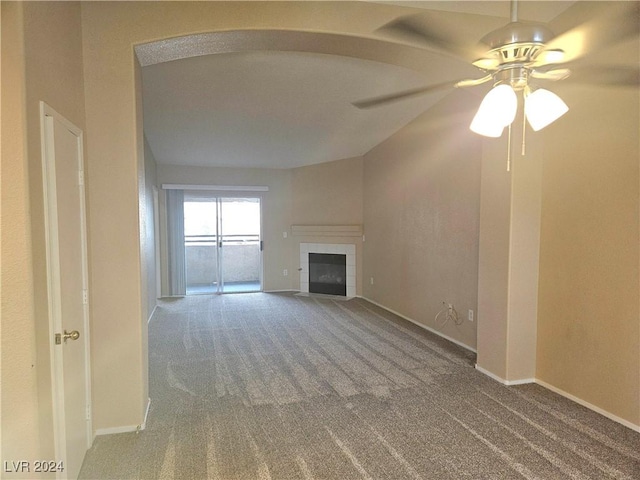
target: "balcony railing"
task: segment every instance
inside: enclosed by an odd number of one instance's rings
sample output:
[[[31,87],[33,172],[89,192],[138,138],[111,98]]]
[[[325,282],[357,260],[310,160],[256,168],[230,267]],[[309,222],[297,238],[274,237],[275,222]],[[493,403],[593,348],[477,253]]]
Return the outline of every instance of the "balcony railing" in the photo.
[[[225,283],[242,282],[258,282],[260,278],[260,235],[185,235],[185,252],[187,285],[202,285],[218,283],[218,259],[222,260],[222,273]],[[218,252],[217,245],[223,246]]]
[[[255,234],[251,235],[241,235],[238,234],[234,235],[185,235],[185,247],[194,246],[215,246],[222,242],[222,247],[229,245],[259,245],[260,239],[259,235]]]

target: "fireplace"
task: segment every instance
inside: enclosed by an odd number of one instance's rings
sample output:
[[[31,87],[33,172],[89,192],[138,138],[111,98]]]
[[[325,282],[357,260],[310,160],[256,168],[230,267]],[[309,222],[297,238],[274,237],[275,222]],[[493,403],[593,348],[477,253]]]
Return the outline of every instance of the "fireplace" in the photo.
[[[319,293],[351,297],[356,296],[356,263],[355,256],[356,252],[355,245],[348,244],[300,243],[300,291],[304,293]]]
[[[346,254],[309,253],[309,293],[315,293],[346,296]]]

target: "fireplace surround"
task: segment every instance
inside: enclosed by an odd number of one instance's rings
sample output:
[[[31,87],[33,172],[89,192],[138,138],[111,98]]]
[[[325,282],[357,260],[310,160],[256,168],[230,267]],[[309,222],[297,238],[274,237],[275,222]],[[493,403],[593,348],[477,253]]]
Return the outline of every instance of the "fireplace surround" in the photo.
[[[304,293],[321,293],[351,297],[356,296],[356,279],[355,244],[300,243],[300,291]],[[343,256],[344,262],[344,277],[340,279],[340,270],[334,270],[332,262],[340,262],[339,256]],[[318,261],[309,263],[310,254]],[[314,283],[316,288],[320,284],[320,289],[325,288],[325,292],[314,289]],[[310,282],[310,274],[315,278],[316,282]]]

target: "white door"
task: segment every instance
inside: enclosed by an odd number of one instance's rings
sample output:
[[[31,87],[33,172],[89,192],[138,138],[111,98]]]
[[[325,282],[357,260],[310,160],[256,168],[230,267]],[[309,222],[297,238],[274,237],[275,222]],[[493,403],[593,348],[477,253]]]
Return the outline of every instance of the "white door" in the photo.
[[[53,466],[58,478],[77,478],[86,452],[92,441],[90,413],[88,293],[88,281],[82,131],[66,120],[47,105],[41,101],[42,144],[43,148],[43,172],[47,250],[47,263],[54,419],[56,461],[62,463]]]

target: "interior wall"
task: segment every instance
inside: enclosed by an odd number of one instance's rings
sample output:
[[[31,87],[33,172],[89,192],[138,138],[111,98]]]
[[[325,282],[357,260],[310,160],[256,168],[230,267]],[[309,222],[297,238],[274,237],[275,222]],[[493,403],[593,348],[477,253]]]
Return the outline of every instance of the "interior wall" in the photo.
[[[137,129],[136,64],[133,51],[134,45],[159,39],[201,32],[249,28],[280,29],[295,29],[369,35],[392,7],[360,2],[341,2],[342,15],[337,15],[333,2],[83,2],[82,7],[82,25],[87,134],[88,187],[90,216],[91,271],[93,337],[92,352],[94,371],[94,427],[98,429],[127,427],[141,423],[147,401],[144,384],[146,355],[140,317],[144,309],[141,288],[142,262],[140,254],[139,223],[139,145]],[[265,288],[274,289],[291,289],[291,275],[287,279],[274,273]],[[282,273],[282,265],[290,265],[290,255],[272,255],[275,267]],[[291,222],[278,225],[280,240]]]
[[[284,238],[283,232],[288,232],[291,224],[292,192],[291,183],[291,170],[281,169],[256,169],[209,167],[186,167],[161,164],[157,166],[158,185],[167,184],[240,186],[268,186],[269,192],[249,192],[250,195],[260,196],[262,200],[263,256],[263,289],[267,291],[292,290],[291,275],[283,276],[283,270],[292,271],[290,254],[291,244],[291,237]],[[231,197],[239,192],[230,192]]]
[[[480,138],[469,131],[468,126],[474,112],[468,109],[476,97],[457,91],[364,156],[364,296],[417,322],[434,329],[472,349],[476,349],[476,323],[467,320],[468,310],[477,311],[481,146]],[[442,327],[435,320],[436,314],[443,309],[443,302],[453,304],[461,320],[460,326],[451,321]]]
[[[507,366],[509,327],[509,282],[511,235],[512,174],[506,170],[507,141],[506,135],[498,139],[492,138],[483,140],[482,152],[479,247],[478,288],[477,366],[503,380],[507,380]]]
[[[292,169],[292,225],[319,226],[363,226],[363,156],[335,161]],[[362,236],[293,235],[291,245],[291,263],[295,268],[290,271],[294,289],[300,290],[300,277],[297,270],[300,266],[300,243],[331,243],[354,244],[356,248],[356,295],[362,295],[362,267],[363,263]]]
[[[1,2],[0,6],[2,67],[1,72],[1,199],[2,205],[1,228],[1,252],[2,258],[1,281],[1,365],[1,402],[2,458],[40,458],[35,338],[34,301],[32,270],[31,237],[29,219],[28,161],[26,149],[24,27],[23,14],[24,2]]]
[[[537,378],[557,388],[636,425],[640,425],[640,342],[639,281],[639,110],[640,100],[637,88],[602,88],[560,85],[556,90],[571,108],[558,126],[541,132],[545,149],[542,189],[542,208],[537,359]],[[638,58],[638,41],[631,45],[630,58]]]
[[[85,129],[81,24],[80,5],[75,2],[2,2],[2,48],[3,128],[2,132],[3,164],[2,278],[3,376],[3,459],[54,458],[53,441],[50,356],[51,339],[49,332],[40,122],[40,101],[44,101],[79,128]],[[5,141],[13,151],[5,152]],[[5,384],[5,371],[10,375]]]
[[[363,157],[358,157],[346,159],[292,169],[292,188],[294,201],[292,208],[292,221],[294,225],[349,225],[362,224],[363,216]]]
[[[157,293],[156,289],[158,272],[156,270],[156,241],[155,234],[156,230],[155,219],[156,215],[154,203],[154,187],[157,187],[157,165],[152,151],[145,136],[144,141],[144,178],[145,182],[144,195],[145,225],[144,234],[145,238],[143,252],[144,262],[146,267],[147,301],[147,319],[151,316],[157,304]]]
[[[476,368],[500,381],[508,383],[522,383],[535,381],[537,324],[538,272],[540,243],[541,177],[542,165],[541,138],[528,129],[524,156],[522,149],[522,122],[514,122],[511,128],[512,148],[509,157],[507,133],[500,138],[483,138],[482,151],[478,285],[477,346],[478,353]]]

